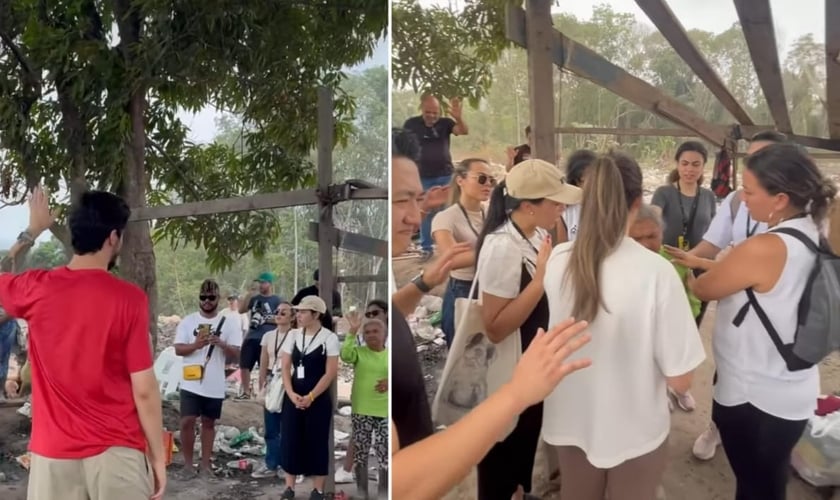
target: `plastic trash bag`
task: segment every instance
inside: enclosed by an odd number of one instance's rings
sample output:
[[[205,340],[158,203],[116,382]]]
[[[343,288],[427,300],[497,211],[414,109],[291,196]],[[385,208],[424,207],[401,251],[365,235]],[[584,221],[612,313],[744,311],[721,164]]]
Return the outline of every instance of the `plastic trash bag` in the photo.
[[[793,451],[791,457],[791,463],[799,476],[808,483],[816,487],[833,486],[840,486],[840,410],[824,416],[815,416],[810,418],[803,434]]]

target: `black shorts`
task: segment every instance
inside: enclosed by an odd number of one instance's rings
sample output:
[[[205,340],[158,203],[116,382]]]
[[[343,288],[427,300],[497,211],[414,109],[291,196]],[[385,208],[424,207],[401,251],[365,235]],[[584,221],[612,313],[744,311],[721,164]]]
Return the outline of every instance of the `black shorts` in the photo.
[[[221,417],[222,407],[224,399],[212,398],[199,395],[182,389],[180,392],[180,413],[182,417],[204,417],[213,420],[217,420]]]
[[[251,371],[260,360],[262,346],[260,344],[262,339],[255,339],[251,338],[244,341],[240,349],[240,368]]]

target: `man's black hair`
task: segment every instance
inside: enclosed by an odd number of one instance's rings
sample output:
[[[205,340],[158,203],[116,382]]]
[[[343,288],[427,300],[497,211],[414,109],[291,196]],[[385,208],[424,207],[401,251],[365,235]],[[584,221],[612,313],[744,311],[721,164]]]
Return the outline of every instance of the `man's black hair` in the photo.
[[[86,255],[95,253],[101,250],[113,231],[117,232],[118,237],[122,235],[128,222],[130,210],[125,200],[111,193],[100,191],[89,191],[81,195],[77,205],[73,208],[69,218],[69,226],[73,251],[78,255]]]
[[[420,160],[420,144],[415,134],[408,130],[400,128],[392,128],[392,157],[404,157],[416,162]]]
[[[780,132],[773,130],[765,130],[755,134],[750,138],[750,142],[765,142],[780,143],[784,143],[788,142],[788,137],[784,134]]]

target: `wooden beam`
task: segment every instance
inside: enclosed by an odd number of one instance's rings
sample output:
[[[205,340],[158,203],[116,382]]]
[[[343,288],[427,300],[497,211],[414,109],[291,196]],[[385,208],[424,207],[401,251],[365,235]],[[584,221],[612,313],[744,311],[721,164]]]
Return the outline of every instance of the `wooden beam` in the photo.
[[[337,282],[342,283],[369,283],[373,282],[384,283],[389,281],[388,275],[354,275],[352,276],[338,276],[336,279]]]
[[[317,189],[305,189],[285,192],[260,194],[242,197],[203,201],[164,206],[133,208],[131,214],[130,221],[137,221],[189,217],[257,210],[262,210],[307,205],[313,205],[318,203]],[[344,184],[331,186],[332,190],[347,193],[340,200],[356,200],[387,199],[389,193],[386,189],[377,187],[369,188],[358,188],[352,185],[352,180]]]
[[[840,160],[840,152],[809,152],[810,157],[815,160]],[[735,158],[743,158],[749,155],[745,153],[736,153]]]
[[[556,128],[556,133],[569,134],[615,135],[632,136],[671,137],[697,137],[698,134],[689,130],[680,128],[626,128],[604,127],[560,127]]]
[[[735,6],[757,76],[772,116],[779,131],[786,133],[792,133],[792,127],[787,106],[775,34],[770,0],[734,0]]]
[[[553,164],[557,162],[555,139],[553,76],[554,67],[552,63],[553,33],[551,10],[552,0],[526,0],[527,42],[529,48],[527,52],[530,114],[532,156]]]
[[[809,136],[805,136],[793,134],[786,134],[790,140],[806,147],[831,151],[840,151],[840,139],[833,139]],[[768,130],[774,130],[773,126],[754,125],[756,126],[735,126],[733,132],[737,138],[740,137],[748,140],[749,138],[757,133]]]
[[[318,90],[318,150],[317,154],[318,166],[318,187],[320,192],[328,193],[333,180],[333,167],[332,156],[334,144],[334,108],[333,95],[331,89],[321,86]],[[319,207],[319,230],[318,235],[319,257],[319,284],[320,296],[325,302],[327,311],[332,311],[333,305],[334,274],[333,249],[335,245],[333,230],[333,208],[331,204],[321,203]],[[334,412],[330,414],[330,430],[328,440],[328,456],[330,457],[325,488],[325,493],[331,495],[335,493],[334,472],[334,427],[335,423]],[[333,408],[336,408],[337,398],[337,383],[334,379],[330,384],[329,393]]]
[[[388,258],[388,243],[387,241],[356,233],[346,232],[332,227],[331,237],[335,242],[335,247],[351,252],[374,256],[382,258]],[[320,225],[314,222],[310,222],[308,235],[310,240],[317,241],[320,236]]]
[[[176,205],[132,208],[130,221],[178,218],[256,210],[260,210],[305,205],[317,204],[318,200],[316,190],[312,189],[285,192],[260,194],[251,196],[193,202],[184,203]]]
[[[664,0],[636,0],[637,3],[679,55],[739,123],[750,125],[754,122],[731,93],[715,71],[690,39],[685,29]]]
[[[825,0],[825,18],[826,74],[827,111],[830,138],[840,139],[840,3],[836,0]]]
[[[633,103],[699,135],[717,146],[723,145],[726,137],[726,127],[709,123],[691,109],[647,83],[610,62],[591,49],[572,40],[555,30],[554,35],[554,47],[552,51],[555,64],[612,92]],[[509,4],[508,10],[507,37],[519,46],[527,48],[526,23],[525,12],[514,4]]]

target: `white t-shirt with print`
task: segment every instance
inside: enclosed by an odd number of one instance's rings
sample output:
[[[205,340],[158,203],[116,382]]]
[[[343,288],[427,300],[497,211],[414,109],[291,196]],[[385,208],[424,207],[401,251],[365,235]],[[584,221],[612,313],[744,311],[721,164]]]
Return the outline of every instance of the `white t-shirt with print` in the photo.
[[[486,293],[503,299],[515,299],[520,292],[523,257],[535,264],[537,252],[533,249],[539,249],[548,233],[539,227],[527,242],[515,230],[509,220],[499,228],[486,236],[479,255],[476,276],[480,293]]]
[[[225,322],[222,326],[221,340],[232,346],[241,347],[242,339],[242,333],[240,324],[220,312],[213,318],[206,318],[199,313],[195,312],[183,318],[177,327],[175,344],[192,344],[195,340],[199,325],[210,324],[211,335],[215,333],[221,319],[225,317]],[[216,346],[206,367],[203,380],[182,380],[180,387],[184,390],[209,398],[224,399],[226,390],[225,377],[225,354],[220,347]],[[206,356],[211,346],[209,345],[183,357],[183,365],[186,366],[195,364],[204,365]]]
[[[681,281],[675,269],[668,261],[626,236],[602,264],[601,291],[604,305],[588,328],[592,340],[568,359],[591,358],[592,365],[565,378],[545,400],[542,433],[547,443],[557,446],[575,446],[583,450],[592,465],[599,468],[611,468],[657,449],[670,433],[671,421],[666,392],[666,377],[680,376],[695,369],[705,358],[705,352]],[[573,285],[565,277],[574,243],[568,242],[556,246],[548,262],[544,281],[550,310],[549,327],[571,317],[574,295]]]
[[[317,349],[325,349],[327,357],[334,357],[339,356],[340,350],[340,342],[337,335],[329,329],[323,327],[315,333],[308,333],[304,335],[303,329],[294,329],[290,331],[282,348],[282,351],[290,355],[294,352],[295,344],[301,352],[305,349],[306,354],[314,352]]]
[[[277,329],[268,332],[262,337],[260,345],[268,350],[268,363],[267,367],[270,373],[275,364],[276,357],[282,357],[281,354],[284,343],[284,338],[288,339],[291,335],[291,332],[283,333],[278,333]],[[277,359],[277,363],[276,367],[279,373],[282,361],[281,359]]]
[[[249,317],[247,313],[240,313],[229,308],[225,308],[221,313],[228,317],[228,321],[232,321],[239,324],[241,327],[243,335],[244,333],[245,335],[248,331],[250,323]]]

